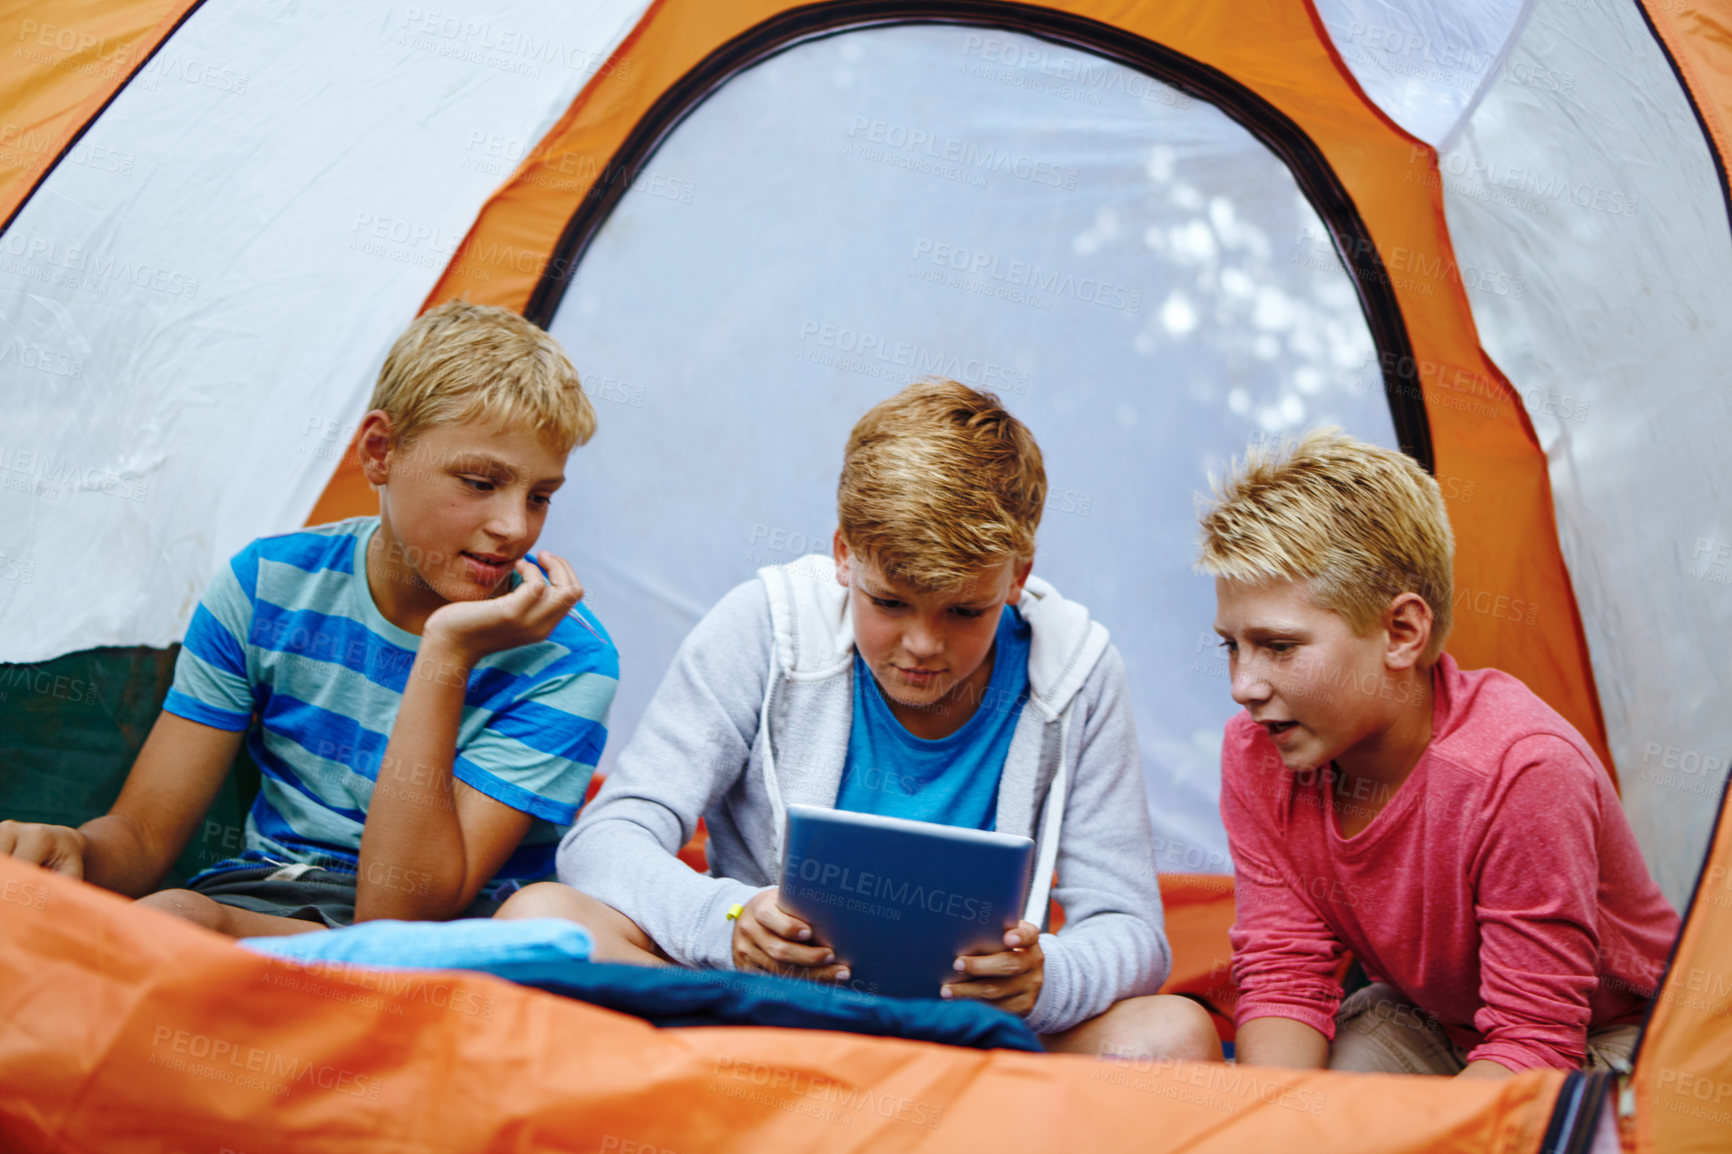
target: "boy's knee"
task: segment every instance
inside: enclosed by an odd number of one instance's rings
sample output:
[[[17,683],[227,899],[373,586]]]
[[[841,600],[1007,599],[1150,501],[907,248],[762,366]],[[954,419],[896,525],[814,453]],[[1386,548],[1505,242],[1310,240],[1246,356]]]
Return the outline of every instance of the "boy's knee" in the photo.
[[[156,892],[137,899],[136,904],[165,912],[209,929],[219,929],[222,917],[222,906],[204,895],[186,889],[175,889]]]
[[[1170,1056],[1177,1060],[1194,1061],[1221,1061],[1223,1057],[1219,1033],[1212,1016],[1201,1004],[1190,998],[1175,996],[1163,996],[1162,1000],[1169,1003],[1167,1018],[1169,1024]]]
[[[1155,995],[1132,999],[1123,1004],[1130,1020],[1127,1024],[1141,1039],[1144,1048],[1154,1056],[1179,1061],[1221,1061],[1222,1057],[1220,1039],[1212,1017],[1201,1004],[1190,998],[1174,995]]]
[[[505,900],[494,914],[496,919],[561,918],[579,921],[580,907],[577,891],[558,882],[537,882],[524,887]]]
[[[1129,998],[1117,1003],[1102,1015],[1073,1030],[1049,1039],[1049,1049],[1067,1052],[1095,1053],[1105,1057],[1149,1061],[1221,1061],[1222,1052],[1218,1033],[1209,1012],[1193,999],[1171,995],[1154,995]]]
[[[1112,1008],[1112,1032],[1125,1052],[1179,1062],[1219,1062],[1221,1058],[1221,1038],[1208,1011],[1190,998],[1181,998],[1177,995],[1150,995],[1125,1000]],[[1128,1047],[1123,1044],[1132,1039],[1137,1040]]]

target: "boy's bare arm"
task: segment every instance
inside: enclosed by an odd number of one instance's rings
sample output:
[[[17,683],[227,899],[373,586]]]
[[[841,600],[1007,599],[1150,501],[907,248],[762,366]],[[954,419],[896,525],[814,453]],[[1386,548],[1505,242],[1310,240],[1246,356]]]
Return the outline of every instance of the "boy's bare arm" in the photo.
[[[171,866],[219,790],[238,751],[244,733],[218,729],[165,712],[160,714],[109,813],[74,828],[36,823],[0,822],[0,851],[134,898],[151,891]]]
[[[496,801],[453,779],[452,769],[470,658],[425,637],[412,670],[369,805],[360,847],[355,922],[375,919],[444,920],[464,910],[502,865],[530,827],[531,816]]]
[[[550,585],[528,561],[517,564],[524,583],[504,597],[478,602],[452,602],[429,616],[369,804],[360,848],[355,919],[443,920],[462,912],[497,872],[531,826],[531,816],[455,781],[452,770],[468,674],[478,660],[491,653],[544,640],[582,596],[582,588],[567,561],[543,552],[540,559],[553,579]]]
[[[1330,1043],[1321,1032],[1306,1024],[1290,1018],[1265,1015],[1238,1026],[1235,1044],[1235,1059],[1239,1064],[1304,1069],[1322,1069],[1328,1061]]]

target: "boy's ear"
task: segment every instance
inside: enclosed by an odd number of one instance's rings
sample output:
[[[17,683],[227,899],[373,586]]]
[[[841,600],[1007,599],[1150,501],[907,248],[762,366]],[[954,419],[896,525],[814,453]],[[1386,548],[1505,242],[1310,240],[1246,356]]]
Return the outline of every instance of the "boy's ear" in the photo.
[[[363,419],[357,435],[357,447],[363,472],[369,484],[375,486],[384,484],[388,481],[390,455],[395,444],[390,416],[382,410],[377,409],[368,413]]]
[[[849,562],[850,555],[847,544],[838,528],[833,535],[832,547],[835,564],[835,573],[838,584],[845,588],[851,588],[851,568]]]
[[[1032,558],[1015,564],[1012,571],[1012,580],[1007,597],[1006,603],[1014,606],[1020,602],[1024,586],[1032,571],[1033,563]]]
[[[1404,670],[1417,666],[1423,657],[1428,646],[1434,620],[1432,609],[1427,601],[1416,593],[1404,592],[1393,598],[1385,614],[1386,666],[1392,670]]]

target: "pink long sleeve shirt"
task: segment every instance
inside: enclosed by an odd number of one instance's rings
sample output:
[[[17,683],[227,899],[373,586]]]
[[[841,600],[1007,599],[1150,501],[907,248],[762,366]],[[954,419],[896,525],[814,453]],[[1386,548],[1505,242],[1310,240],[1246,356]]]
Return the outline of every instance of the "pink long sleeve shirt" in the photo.
[[[1495,670],[1462,672],[1446,654],[1435,667],[1433,738],[1412,772],[1368,826],[1350,839],[1339,834],[1327,771],[1296,772],[1283,766],[1266,733],[1243,712],[1228,722],[1223,747],[1222,813],[1235,865],[1237,918],[1231,934],[1238,1024],[1264,1016],[1291,1017],[1332,1038],[1341,989],[1332,976],[1343,947],[1352,951],[1373,980],[1386,982],[1440,1023],[1471,1060],[1491,1059],[1513,1069],[1581,1066],[1588,1029],[1640,1018],[1678,932],[1679,919],[1651,879],[1609,777],[1578,732],[1515,678]]]

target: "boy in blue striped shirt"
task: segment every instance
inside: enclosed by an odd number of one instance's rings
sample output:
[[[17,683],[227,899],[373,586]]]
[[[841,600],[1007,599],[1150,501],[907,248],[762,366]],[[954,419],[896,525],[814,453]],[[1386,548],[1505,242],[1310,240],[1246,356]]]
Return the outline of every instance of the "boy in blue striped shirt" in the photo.
[[[358,437],[364,473],[380,496],[380,514],[254,541],[217,574],[194,614],[164,708],[110,813],[77,828],[0,821],[0,851],[132,896],[148,892],[173,862],[219,788],[244,737],[261,772],[261,789],[246,822],[246,851],[192,878],[187,889],[152,893],[140,901],[237,937],[291,933],[375,918],[434,919],[488,914],[519,885],[552,875],[554,849],[575,815],[606,739],[605,719],[618,680],[617,652],[594,617],[578,604],[583,589],[568,562],[552,554],[530,555],[570,450],[593,434],[594,412],[566,355],[547,333],[508,310],[452,302],[420,316],[392,347]]]

